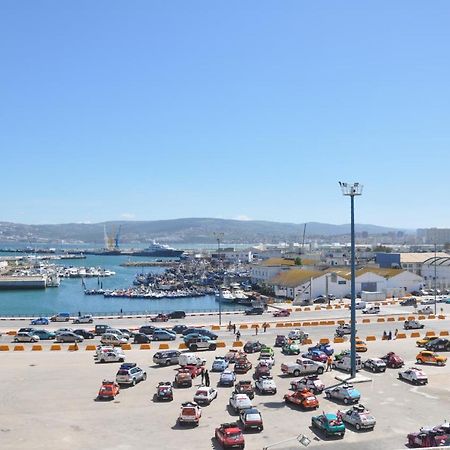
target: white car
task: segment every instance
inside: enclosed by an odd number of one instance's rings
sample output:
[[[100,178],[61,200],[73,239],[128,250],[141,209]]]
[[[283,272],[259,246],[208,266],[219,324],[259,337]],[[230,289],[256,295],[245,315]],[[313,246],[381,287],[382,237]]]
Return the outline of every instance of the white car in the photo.
[[[260,355],[258,358],[259,361],[263,361],[264,362],[268,365],[270,369],[271,368],[274,366],[275,362],[274,357],[267,355]]]
[[[14,338],[14,342],[38,342],[40,339],[38,335],[36,335],[32,332],[18,332]]]
[[[342,412],[342,421],[346,423],[355,426],[356,430],[365,429],[371,429],[373,430],[376,424],[376,420],[368,410],[363,406],[363,405],[359,404],[354,406],[350,409]]]
[[[414,329],[422,329],[424,328],[424,324],[422,324],[418,321],[414,320],[408,320],[404,322],[404,328],[405,330]]]
[[[114,362],[125,362],[125,355],[122,349],[113,347],[99,347],[94,355],[94,360],[99,363]]]
[[[425,306],[420,308],[419,307],[418,312],[420,314],[433,314],[434,310],[429,306]]]
[[[400,380],[408,381],[412,383],[413,384],[420,385],[424,385],[428,383],[428,379],[425,373],[421,370],[417,368],[413,367],[410,368],[405,370],[399,371],[398,376]]]
[[[83,315],[74,319],[73,322],[74,324],[89,323],[93,323],[93,316],[91,315]]]
[[[103,334],[100,341],[103,344],[108,345],[119,346],[128,342],[128,339],[127,339],[116,334],[110,333],[109,332]]]
[[[211,387],[201,386],[197,389],[197,390],[193,398],[194,402],[198,404],[204,404],[209,405],[216,397],[217,399],[217,390]]]
[[[295,330],[290,331],[288,335],[288,339],[297,341],[298,340],[303,341],[303,340],[308,338],[309,336],[309,334],[304,332],[303,331],[299,329],[295,329]]]
[[[229,404],[232,409],[237,413],[238,413],[243,410],[246,409],[252,408],[252,403],[249,397],[245,394],[243,394],[233,393],[229,400]]]
[[[430,298],[431,299],[425,299],[421,301],[421,305],[433,305],[435,304],[435,300]]]
[[[271,376],[262,376],[256,380],[255,385],[257,391],[262,394],[276,394],[277,390],[277,388],[275,382]]]
[[[380,358],[369,358],[363,362],[363,367],[368,370],[370,370],[373,372],[385,372],[386,370],[386,362]]]
[[[291,381],[290,386],[291,384],[291,389],[295,391],[300,390],[307,389],[314,394],[318,394],[322,393],[325,388],[325,384],[315,375],[311,375],[306,377],[299,379]]]
[[[298,358],[295,363],[283,364],[281,365],[281,369],[284,375],[292,375],[298,377],[301,375],[318,374],[322,374],[325,370],[325,364],[320,362],[308,359],[302,358]]]

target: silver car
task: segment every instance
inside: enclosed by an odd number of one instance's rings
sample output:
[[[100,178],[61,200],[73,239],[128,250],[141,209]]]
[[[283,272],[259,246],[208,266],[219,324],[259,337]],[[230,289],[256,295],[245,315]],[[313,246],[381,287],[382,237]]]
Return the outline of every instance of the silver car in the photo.
[[[360,394],[358,390],[354,388],[352,384],[343,384],[343,385],[328,389],[324,391],[325,395],[328,399],[334,399],[342,401],[345,404],[354,403],[358,402],[360,398]]]
[[[137,382],[144,381],[146,380],[147,376],[146,372],[134,363],[123,363],[116,375],[116,381],[119,385],[126,384],[130,385],[135,386]]]
[[[65,333],[60,333],[56,335],[56,342],[65,343],[83,342],[84,338],[80,335],[78,335],[72,332],[63,332]]]
[[[19,332],[14,338],[14,342],[36,342],[40,340],[39,336],[34,334],[33,332]]]
[[[156,364],[161,365],[166,365],[177,364],[179,363],[179,359],[180,353],[178,350],[167,350],[165,351],[160,351],[154,354],[153,358],[153,362]]]
[[[341,417],[344,422],[353,426],[358,430],[363,429],[373,429],[376,424],[376,419],[372,415],[363,405],[359,404],[354,406],[350,409],[342,413]]]

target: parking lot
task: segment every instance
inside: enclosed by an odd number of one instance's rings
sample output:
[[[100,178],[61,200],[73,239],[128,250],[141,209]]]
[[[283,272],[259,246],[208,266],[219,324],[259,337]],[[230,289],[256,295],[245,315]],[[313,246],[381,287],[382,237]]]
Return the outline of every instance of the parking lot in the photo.
[[[2,396],[0,445],[2,449],[57,448],[86,449],[129,449],[139,447],[146,441],[148,448],[185,449],[219,448],[213,438],[215,426],[238,419],[227,407],[232,388],[218,387],[218,398],[204,408],[200,426],[196,428],[182,428],[176,425],[181,403],[192,399],[200,380],[195,379],[193,388],[174,389],[174,402],[160,403],[152,401],[158,381],[173,381],[177,366],[157,367],[152,364],[152,357],[160,343],[152,343],[152,350],[139,350],[139,345],[125,352],[127,362],[135,362],[147,371],[148,379],[134,387],[124,388],[116,399],[110,402],[95,401],[102,379],[114,379],[119,364],[94,364],[93,352],[83,350],[86,344],[81,344],[78,352],[68,352],[66,343],[59,352],[49,351],[50,343],[45,343],[43,351],[32,352],[28,343],[24,352],[4,352],[0,354],[3,369],[0,374]],[[320,408],[312,413],[284,404],[283,397],[289,389],[292,378],[281,375],[281,362],[295,361],[296,356],[284,356],[277,347],[275,353],[276,362],[272,373],[278,389],[277,394],[268,396],[256,395],[253,403],[262,413],[265,427],[262,433],[245,433],[246,449],[259,449],[304,433],[312,440],[310,447],[389,449],[405,448],[406,435],[426,425],[437,425],[446,419],[450,410],[450,365],[443,367],[425,366],[430,383],[419,388],[397,380],[398,370],[389,369],[383,374],[373,374],[363,371],[372,381],[355,385],[361,392],[361,403],[370,409],[378,421],[374,431],[360,432],[348,429],[343,441],[329,440],[310,429],[311,416],[323,412],[335,412],[346,408],[319,395]],[[358,334],[362,337],[373,334],[379,338],[374,342],[368,342],[368,351],[362,358],[379,356],[393,350],[405,359],[406,367],[414,365],[418,349],[413,338],[385,341],[379,339],[384,329],[401,328],[401,323],[380,323],[372,321],[367,324],[358,323]],[[234,340],[233,334],[223,329],[219,332],[219,339],[226,343],[227,347],[201,353],[209,370],[215,355],[225,355]],[[314,342],[323,337],[333,338],[334,326],[313,326],[305,329]],[[273,346],[276,334],[286,334],[291,328],[285,329],[272,326],[265,332],[260,332],[257,340]],[[426,330],[440,331],[449,329],[448,320],[425,320]],[[328,387],[338,383],[333,372],[327,372],[321,378]],[[254,330],[250,328],[242,330],[242,341],[256,339]],[[292,449],[299,448],[299,444],[294,440],[272,448]],[[328,317],[341,311],[312,311],[315,317]],[[211,385],[215,387],[220,374],[210,373]],[[348,343],[332,344],[337,352],[348,347]],[[123,318],[120,327],[131,327],[136,319],[126,322]],[[248,356],[254,367],[257,362],[257,353]],[[245,375],[238,375],[237,380],[250,378],[253,370]],[[12,337],[3,335],[2,343],[10,341]],[[177,349],[179,338],[169,346]],[[12,324],[2,323],[3,332]],[[202,317],[203,322],[217,318]],[[16,322],[15,328],[26,324]],[[51,328],[66,325],[52,324]]]

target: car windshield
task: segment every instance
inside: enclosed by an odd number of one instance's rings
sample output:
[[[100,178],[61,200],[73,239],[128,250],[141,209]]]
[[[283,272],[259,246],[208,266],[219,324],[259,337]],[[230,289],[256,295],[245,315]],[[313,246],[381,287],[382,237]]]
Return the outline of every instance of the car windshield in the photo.
[[[236,439],[235,440],[240,438],[241,437],[241,433],[239,432],[227,432],[226,434],[228,438],[232,439]]]
[[[309,401],[314,401],[315,399],[315,397],[313,396],[310,396],[306,397],[306,400]]]
[[[207,396],[207,392],[202,390],[198,390],[200,391],[197,391],[195,395],[198,396]]]

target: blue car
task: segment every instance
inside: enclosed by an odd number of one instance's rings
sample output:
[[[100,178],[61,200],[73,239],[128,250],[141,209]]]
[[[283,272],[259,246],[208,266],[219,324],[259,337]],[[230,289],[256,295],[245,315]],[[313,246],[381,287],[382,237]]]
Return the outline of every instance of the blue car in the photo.
[[[166,330],[161,330],[163,329],[159,330],[156,330],[154,331],[152,336],[152,340],[156,341],[165,340],[175,340],[176,338],[176,334],[168,331]]]
[[[31,321],[31,325],[47,325],[49,324],[49,320],[48,319],[44,317],[40,317],[40,318],[35,319]]]
[[[329,356],[333,355],[334,351],[330,344],[318,344],[316,345],[308,348],[308,351],[311,352],[315,350],[321,351],[322,352]]]
[[[352,386],[354,385],[348,384],[344,384],[333,388],[331,388],[324,391],[325,396],[329,399],[333,399],[341,401],[345,404],[357,403],[360,399],[361,395],[359,391]]]
[[[219,381],[219,385],[221,386],[225,386],[232,387],[234,384],[236,380],[236,376],[234,372],[228,369],[225,369],[221,374]]]
[[[211,371],[216,372],[222,372],[228,367],[229,363],[224,357],[216,357],[212,365],[212,367]]]
[[[40,340],[51,340],[55,339],[56,335],[54,332],[52,332],[42,329],[38,330],[34,330],[33,332],[33,335],[35,335],[39,336]]]

